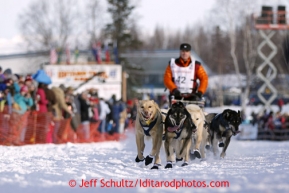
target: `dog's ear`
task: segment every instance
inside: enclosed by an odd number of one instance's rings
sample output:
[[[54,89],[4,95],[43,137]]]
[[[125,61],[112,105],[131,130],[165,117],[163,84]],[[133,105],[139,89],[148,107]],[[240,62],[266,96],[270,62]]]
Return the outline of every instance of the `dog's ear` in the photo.
[[[238,114],[240,124],[243,120],[241,114],[241,113],[238,109]]]
[[[179,107],[181,108],[185,108],[184,104],[182,102],[178,102]]]
[[[155,107],[160,111],[159,105],[155,102],[154,103]]]
[[[226,119],[229,119],[231,115],[232,112],[237,112],[235,111],[230,110],[232,109],[228,109],[224,110],[223,114],[224,114]]]
[[[230,111],[232,110],[229,109],[227,109],[223,111],[223,114],[226,119],[229,119],[230,115]]]
[[[185,107],[184,109],[185,115],[186,115],[189,122],[190,127],[194,128],[195,130],[196,126],[194,123],[190,113],[189,112]]]
[[[191,115],[188,110],[184,107],[184,111],[186,116],[189,117],[191,117]]]
[[[165,123],[167,123],[168,118],[169,120],[169,115],[170,115],[172,111],[173,110],[169,109],[166,115],[165,119]]]

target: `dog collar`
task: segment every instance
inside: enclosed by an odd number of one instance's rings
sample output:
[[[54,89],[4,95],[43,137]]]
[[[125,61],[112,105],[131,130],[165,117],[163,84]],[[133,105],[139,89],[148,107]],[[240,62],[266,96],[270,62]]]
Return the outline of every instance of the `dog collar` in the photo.
[[[150,131],[155,125],[157,121],[158,117],[158,114],[160,113],[158,113],[155,119],[151,123],[147,125],[148,124],[142,124],[141,120],[139,120],[140,124],[143,129],[144,132],[146,136],[150,136],[149,131],[150,133]]]

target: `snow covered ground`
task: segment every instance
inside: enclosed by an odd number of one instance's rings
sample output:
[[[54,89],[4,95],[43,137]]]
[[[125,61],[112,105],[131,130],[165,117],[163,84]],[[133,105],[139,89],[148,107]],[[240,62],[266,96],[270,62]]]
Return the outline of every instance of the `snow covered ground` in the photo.
[[[136,146],[133,132],[127,132],[127,139],[119,142],[107,142],[87,144],[70,144],[56,145],[52,144],[44,145],[30,145],[18,147],[10,146],[0,146],[0,192],[10,193],[23,192],[21,193],[51,192],[55,193],[106,192],[176,192],[253,192],[258,193],[285,192],[289,192],[289,142],[251,141],[240,141],[233,139],[228,149],[226,158],[221,160],[214,159],[210,153],[205,161],[194,160],[186,167],[175,166],[173,169],[164,169],[165,161],[165,154],[163,148],[161,151],[162,165],[159,170],[150,170],[150,167],[145,167],[134,162],[136,155]],[[127,188],[100,187],[103,186],[111,186],[113,181],[118,183],[118,185],[127,186]],[[149,153],[151,146],[151,141],[146,141],[147,145],[145,151],[145,156]],[[176,185],[186,185],[192,187],[183,188],[179,187],[176,191]],[[219,186],[222,182],[225,187],[210,187],[210,185]],[[151,187],[157,183],[163,187]],[[83,181],[87,187],[81,187]],[[205,187],[193,187],[196,186],[203,186],[205,183]],[[147,184],[150,180],[151,184]]]

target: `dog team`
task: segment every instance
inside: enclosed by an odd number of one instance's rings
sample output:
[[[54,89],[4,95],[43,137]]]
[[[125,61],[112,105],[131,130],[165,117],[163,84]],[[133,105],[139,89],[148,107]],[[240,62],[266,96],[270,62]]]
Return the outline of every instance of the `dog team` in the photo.
[[[174,163],[182,162],[181,166],[186,166],[190,160],[197,158],[201,159],[205,159],[206,156],[205,151],[212,151],[215,157],[219,156],[219,147],[222,147],[222,151],[220,157],[224,158],[232,136],[238,134],[239,132],[238,128],[241,123],[241,113],[228,109],[227,109],[220,113],[215,113],[205,114],[202,109],[198,105],[192,104],[185,105],[181,102],[173,103],[169,109],[160,109],[157,103],[152,100],[141,100],[138,104],[135,122],[135,130],[137,150],[136,162],[143,162],[144,160],[146,166],[150,164],[154,161],[153,165],[151,169],[158,169],[161,165],[160,152],[163,140],[164,140],[164,147],[166,155],[166,163],[165,168],[172,168]],[[152,148],[150,152],[146,157],[143,155],[145,147],[145,137],[151,137],[152,141]]]

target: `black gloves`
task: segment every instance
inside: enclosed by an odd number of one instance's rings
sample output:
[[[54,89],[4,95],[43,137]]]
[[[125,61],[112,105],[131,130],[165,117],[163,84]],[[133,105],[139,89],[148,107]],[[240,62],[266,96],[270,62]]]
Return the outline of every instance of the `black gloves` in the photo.
[[[180,98],[181,97],[181,93],[177,88],[172,91],[172,95],[174,95],[176,97]]]
[[[175,96],[177,98],[181,98],[182,96],[180,91],[176,88],[172,91],[172,93],[171,94]],[[203,93],[199,91],[198,90],[195,94],[195,96],[199,98],[200,99],[202,99]]]
[[[194,94],[200,98],[198,99],[202,99],[203,94],[201,93],[203,92],[198,91]]]

